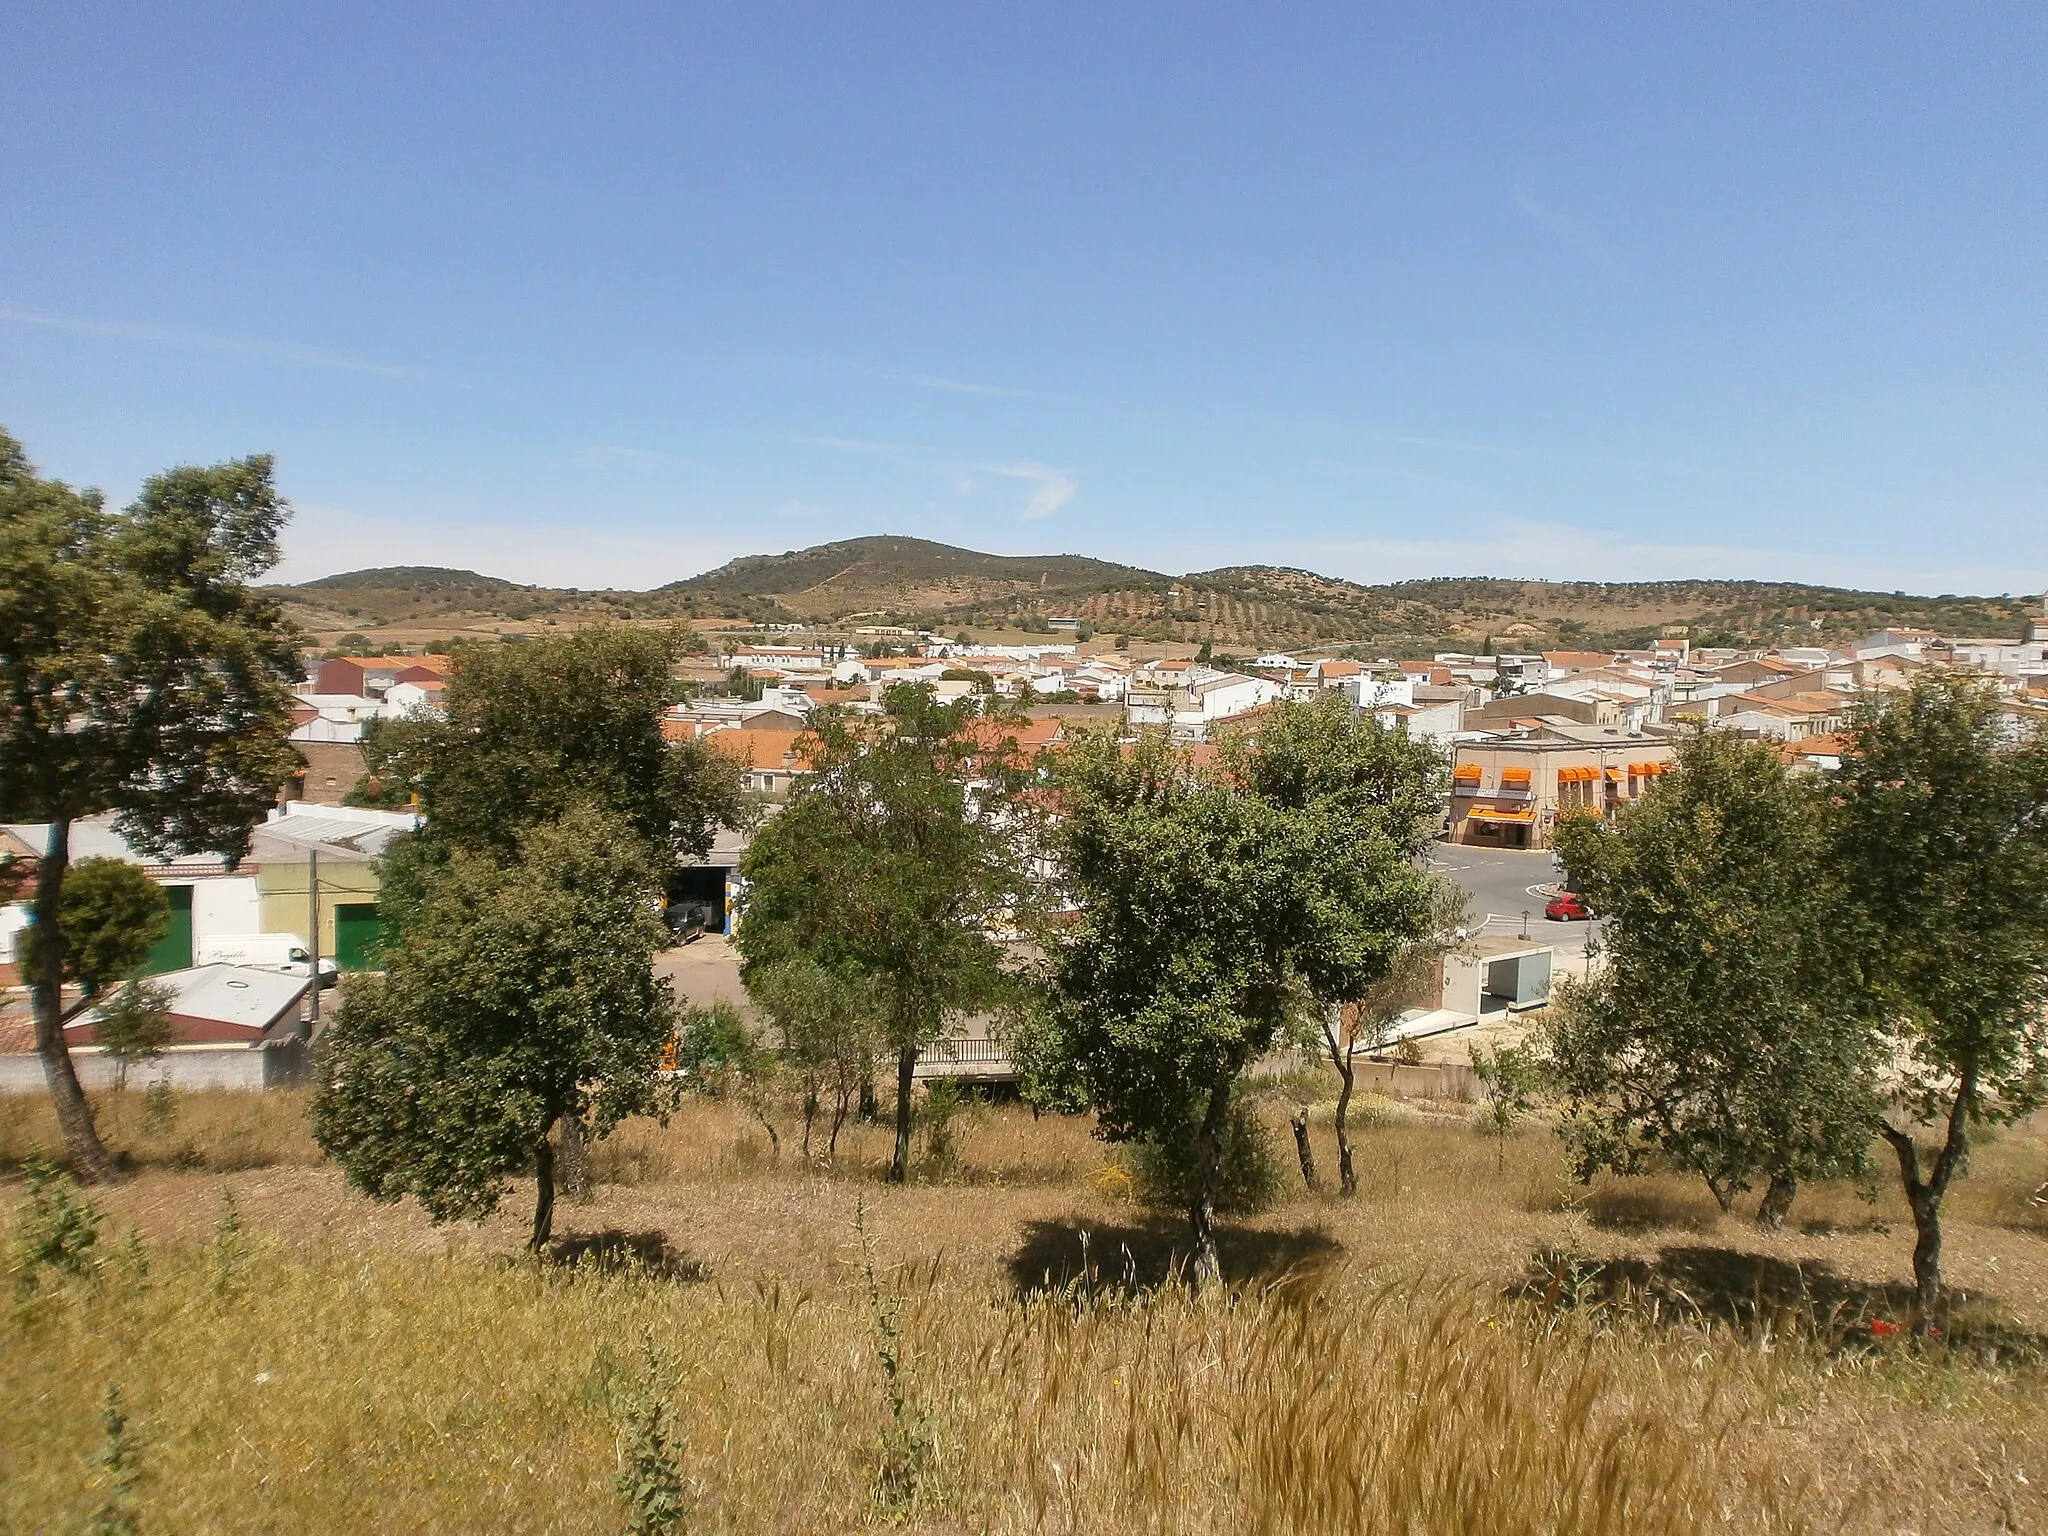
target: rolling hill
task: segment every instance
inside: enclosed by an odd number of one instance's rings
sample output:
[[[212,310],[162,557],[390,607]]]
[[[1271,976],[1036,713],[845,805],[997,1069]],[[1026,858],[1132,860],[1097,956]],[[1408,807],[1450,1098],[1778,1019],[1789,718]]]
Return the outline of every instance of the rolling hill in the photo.
[[[985,554],[916,538],[883,536],[836,542],[782,554],[743,557],[713,571],[663,587],[660,591],[688,597],[771,598],[793,613],[833,618],[868,607],[942,611],[1132,583],[1163,583],[1168,579],[1147,571],[1077,555],[1009,556]]]
[[[735,560],[715,570],[646,591],[586,591],[525,586],[469,571],[432,567],[392,567],[344,573],[273,591],[308,631],[372,635],[379,630],[479,632],[614,620],[723,619],[749,624],[910,622],[944,630],[1039,630],[1054,615],[1080,618],[1102,633],[1243,649],[1320,644],[1385,654],[1443,649],[1634,645],[1681,626],[1698,643],[1745,644],[1830,639],[1889,625],[1912,625],[1958,634],[2016,636],[2033,605],[2028,599],[1912,596],[1786,583],[1705,580],[1608,584],[1446,577],[1370,586],[1296,569],[1248,565],[1175,576],[1078,555],[1003,556],[907,537],[869,537]]]

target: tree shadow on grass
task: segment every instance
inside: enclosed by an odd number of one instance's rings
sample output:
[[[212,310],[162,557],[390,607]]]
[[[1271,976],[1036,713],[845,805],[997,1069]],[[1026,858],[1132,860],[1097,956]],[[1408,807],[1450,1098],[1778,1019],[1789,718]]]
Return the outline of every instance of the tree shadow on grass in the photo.
[[[1721,1214],[1709,1200],[1691,1198],[1662,1189],[1624,1186],[1595,1188],[1585,1199],[1584,1206],[1588,1221],[1598,1228],[1634,1235],[1677,1229],[1704,1235],[1715,1230]]]
[[[1681,1328],[1715,1324],[1751,1336],[1804,1337],[1832,1351],[1866,1351],[1900,1338],[1915,1309],[1914,1287],[1901,1281],[1871,1282],[1844,1276],[1823,1260],[1798,1261],[1708,1245],[1673,1245],[1650,1259],[1631,1257],[1601,1260],[1555,1250],[1534,1254],[1524,1278],[1509,1289],[1510,1297],[1553,1311],[1598,1308],[1654,1326]],[[1935,1320],[1942,1348],[1992,1364],[2039,1364],[2048,1359],[2048,1337],[1997,1319],[1987,1298],[1950,1286]]]
[[[1026,1223],[1024,1240],[1009,1264],[1011,1279],[1021,1297],[1067,1292],[1141,1294],[1186,1277],[1193,1245],[1186,1220],[1163,1214],[1139,1217],[1132,1223],[1106,1226],[1070,1219]],[[1280,1231],[1226,1226],[1218,1228],[1217,1243],[1225,1283],[1234,1287],[1327,1269],[1343,1251],[1341,1245],[1317,1226]]]
[[[548,1245],[547,1260],[551,1265],[578,1269],[587,1268],[606,1273],[630,1272],[679,1283],[698,1283],[710,1279],[709,1266],[670,1245],[666,1233],[658,1231],[631,1233],[616,1228],[599,1232],[558,1238]]]

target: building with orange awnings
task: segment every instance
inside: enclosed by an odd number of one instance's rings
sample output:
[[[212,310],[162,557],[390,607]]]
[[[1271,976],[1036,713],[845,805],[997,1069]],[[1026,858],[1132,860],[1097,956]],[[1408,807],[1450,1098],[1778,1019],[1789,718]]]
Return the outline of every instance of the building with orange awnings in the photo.
[[[1650,788],[1671,765],[1672,739],[1656,729],[1630,731],[1561,720],[1520,721],[1514,732],[1456,742],[1449,821],[1450,840],[1461,844],[1517,849],[1547,848],[1559,816],[1593,814],[1607,817]]]

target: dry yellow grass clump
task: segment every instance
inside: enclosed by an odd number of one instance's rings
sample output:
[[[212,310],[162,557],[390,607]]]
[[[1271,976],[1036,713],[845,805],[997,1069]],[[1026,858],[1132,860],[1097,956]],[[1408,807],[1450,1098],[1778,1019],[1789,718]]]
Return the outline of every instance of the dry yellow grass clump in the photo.
[[[0,1104],[0,1228],[13,1272],[0,1313],[0,1531],[82,1530],[97,1513],[128,1507],[146,1532],[623,1531],[630,1509],[614,1480],[648,1440],[651,1407],[668,1404],[673,1460],[692,1532],[1635,1532],[2048,1530],[2048,1382],[2034,1356],[2048,1324],[2048,1230],[2028,1200],[2048,1153],[2034,1131],[1988,1144],[1957,1204],[1952,1268],[1980,1294],[1964,1348],[1926,1351],[1869,1337],[1907,1256],[1884,1185],[1807,1190],[1790,1233],[1764,1238],[1676,1178],[1566,1185],[1552,1137],[1533,1127],[1500,1147],[1459,1122],[1376,1104],[1360,1139],[1360,1199],[1289,1191],[1279,1208],[1224,1232],[1233,1295],[1199,1299],[1160,1281],[1184,1224],[1135,1209],[1085,1123],[980,1106],[954,1124],[956,1159],[901,1191],[878,1184],[886,1131],[851,1129],[836,1172],[803,1166],[733,1105],[696,1105],[666,1127],[635,1123],[600,1151],[595,1200],[560,1210],[565,1237],[551,1263],[517,1254],[530,1184],[484,1227],[430,1228],[413,1207],[378,1208],[350,1193],[304,1138],[302,1099],[210,1094],[144,1116],[139,1100],[100,1107],[137,1176],[95,1197],[110,1216],[76,1270],[29,1261],[21,1159],[56,1142],[40,1104]],[[126,1474],[108,1465],[108,1391],[125,1411]]]
[[[622,1526],[626,1510],[613,1486],[631,1402],[649,1391],[673,1400],[693,1528],[770,1532],[862,1529],[907,1519],[920,1528],[978,1530],[1656,1532],[1801,1530],[1800,1488],[1739,1465],[1727,1436],[1760,1399],[1763,1372],[1725,1348],[1669,1357],[1576,1326],[1544,1331],[1464,1287],[1348,1284],[1270,1288],[1225,1304],[1173,1292],[1090,1304],[1067,1295],[1026,1302],[932,1272],[798,1292],[464,1258],[309,1257],[233,1236],[168,1251],[120,1250],[92,1276],[51,1282],[13,1307],[0,1374],[0,1436],[10,1448],[0,1519],[7,1530],[80,1529],[104,1500],[104,1394],[119,1389],[141,1477],[135,1496],[150,1531],[600,1530]],[[896,1329],[904,1375],[899,1417],[877,1353]]]

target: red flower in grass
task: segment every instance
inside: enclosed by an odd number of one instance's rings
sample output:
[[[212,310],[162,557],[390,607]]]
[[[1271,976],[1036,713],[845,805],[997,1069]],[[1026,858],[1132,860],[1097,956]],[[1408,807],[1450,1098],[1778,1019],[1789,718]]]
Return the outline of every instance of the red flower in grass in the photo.
[[[1869,1331],[1874,1338],[1883,1339],[1896,1336],[1902,1332],[1899,1324],[1883,1319],[1872,1319],[1869,1323]]]

